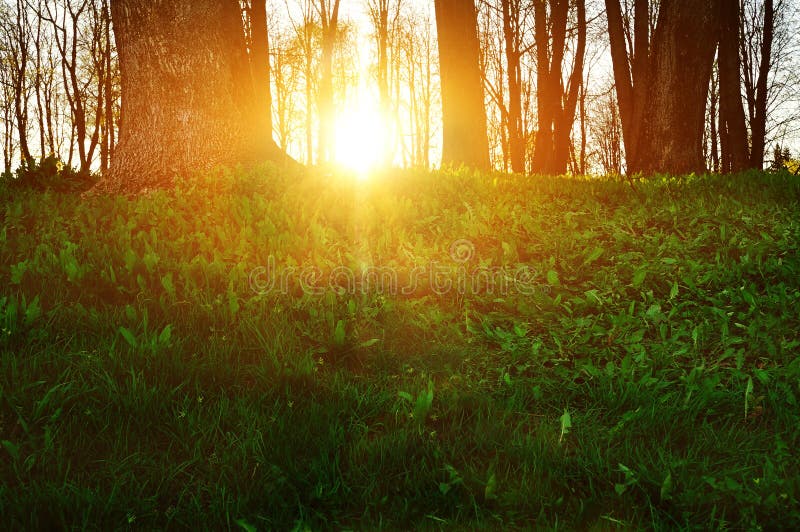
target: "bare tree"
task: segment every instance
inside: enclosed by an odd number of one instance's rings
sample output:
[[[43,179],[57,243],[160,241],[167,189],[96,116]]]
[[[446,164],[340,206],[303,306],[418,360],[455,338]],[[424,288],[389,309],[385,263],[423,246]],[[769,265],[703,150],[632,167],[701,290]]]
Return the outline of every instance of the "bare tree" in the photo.
[[[340,0],[319,0],[316,6],[321,26],[321,54],[318,98],[319,102],[320,126],[318,160],[323,164],[331,161],[333,145],[334,97],[333,78],[333,67],[334,49],[337,39],[339,19],[339,10]]]
[[[272,118],[273,130],[279,147],[284,150],[289,151],[294,141],[295,132],[304,121],[301,106],[298,102],[298,95],[303,93],[302,81],[305,63],[301,45],[294,30],[283,30],[276,19],[271,17],[270,22],[271,45],[270,49],[272,92]]]
[[[318,100],[315,96],[317,92],[317,85],[316,66],[318,61],[317,48],[319,29],[314,0],[300,0],[300,19],[291,18],[291,22],[303,61],[303,69],[302,73],[304,84],[305,112],[305,145],[306,149],[305,162],[310,165],[314,163],[314,107]]]
[[[377,60],[376,76],[380,101],[380,107],[384,120],[388,120],[393,117],[397,120],[397,113],[392,112],[393,108],[390,90],[390,53],[393,57],[395,66],[399,66],[397,59],[397,51],[392,49],[396,45],[399,19],[401,11],[402,0],[367,0],[367,7],[368,14],[373,27],[376,44]],[[392,150],[388,146],[380,157],[384,163],[390,158]],[[399,80],[399,76],[394,77]]]
[[[430,156],[433,131],[433,108],[436,91],[434,81],[436,47],[432,33],[430,16],[426,13],[410,12],[402,18],[399,25],[398,46],[398,62],[405,67],[402,77],[406,85],[404,91],[408,97],[405,106],[407,111],[405,123],[408,129],[409,145],[404,144],[403,157],[411,166],[426,169],[430,167]]]
[[[602,91],[593,98],[592,105],[595,111],[591,116],[589,128],[593,139],[594,153],[602,173],[606,175],[620,175],[622,171],[622,128],[619,113],[619,108],[613,82],[609,82]]]
[[[577,0],[572,3],[566,0],[551,0],[547,3],[538,1],[534,6],[534,16],[537,66],[537,107],[538,125],[534,150],[533,169],[538,172],[559,174],[565,172],[569,161],[570,135],[574,122],[579,90],[583,80],[583,65],[586,41],[586,13],[584,0]],[[567,50],[567,27],[571,3],[574,7],[576,15],[575,42],[572,65],[566,84],[563,80],[562,70]]]
[[[33,159],[29,143],[29,114],[28,107],[32,90],[28,79],[29,61],[31,54],[32,41],[30,17],[22,0],[17,0],[14,5],[13,11],[3,18],[3,33],[5,37],[3,44],[5,58],[4,62],[7,66],[8,72],[6,84],[10,91],[11,103],[13,107],[13,116],[22,165],[27,166],[33,163]]]

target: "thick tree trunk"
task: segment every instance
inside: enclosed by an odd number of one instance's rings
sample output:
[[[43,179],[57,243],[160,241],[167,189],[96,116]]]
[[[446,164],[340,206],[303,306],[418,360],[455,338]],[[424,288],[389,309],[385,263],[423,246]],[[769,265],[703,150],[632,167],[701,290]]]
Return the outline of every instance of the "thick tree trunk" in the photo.
[[[489,166],[489,155],[483,92],[479,66],[479,48],[477,36],[477,15],[473,0],[435,0],[435,11],[438,40],[442,99],[443,132],[442,165],[463,165],[486,170]]]
[[[749,159],[747,136],[744,111],[741,94],[741,75],[739,51],[739,0],[719,0],[719,47],[718,62],[719,66],[720,114],[720,126],[723,172],[738,172],[748,167]]]
[[[703,2],[692,0],[663,0],[660,5],[658,20],[651,39],[647,34],[649,17],[649,2],[636,0],[635,7],[633,58],[626,50],[625,33],[619,0],[606,0],[612,58],[623,129],[628,173],[685,173],[705,171],[703,140],[706,100],[717,40],[718,0]]]
[[[652,42],[651,82],[648,88],[648,104],[652,111],[642,125],[635,168],[629,168],[632,172],[682,174],[707,171],[703,154],[703,137],[706,101],[716,45],[717,2],[698,2],[694,0],[675,0],[662,3]]]
[[[178,176],[186,178],[190,172],[206,170],[217,165],[281,158],[281,154],[271,139],[271,131],[263,131],[263,103],[256,98],[245,42],[240,8],[238,0],[115,0],[110,4],[121,73],[122,106],[119,138],[109,170],[96,187],[98,192],[136,193],[152,188],[170,186]]]

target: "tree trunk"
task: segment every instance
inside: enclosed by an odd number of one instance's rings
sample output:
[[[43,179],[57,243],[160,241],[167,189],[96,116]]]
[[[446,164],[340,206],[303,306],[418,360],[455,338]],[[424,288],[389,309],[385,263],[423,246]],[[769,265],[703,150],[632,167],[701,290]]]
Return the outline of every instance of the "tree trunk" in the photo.
[[[521,5],[520,0],[502,0],[503,29],[507,67],[508,96],[509,100],[507,116],[507,124],[508,134],[507,145],[508,151],[504,150],[511,162],[511,168],[514,173],[525,173],[525,140],[522,125],[521,84],[521,56],[520,43],[521,39],[520,30]]]
[[[751,123],[751,131],[752,143],[750,164],[752,168],[762,169],[764,160],[766,143],[766,129],[768,94],[768,80],[772,57],[772,46],[774,35],[774,5],[773,0],[764,0],[764,17],[762,33],[761,53],[758,76],[755,87],[754,111]]]
[[[464,165],[480,169],[489,169],[489,157],[482,83],[479,66],[479,50],[477,34],[477,15],[473,0],[435,0],[435,9],[439,54],[442,101],[443,132],[442,165]]]
[[[258,117],[264,103],[257,100],[252,82],[239,3],[235,0],[117,0],[110,3],[121,74],[122,107],[119,139],[109,170],[95,188],[98,192],[137,193],[153,188],[173,185],[176,175],[186,179],[190,172],[207,170],[217,165],[282,158]]]
[[[570,137],[574,124],[579,91],[583,80],[583,65],[586,42],[586,31],[585,0],[575,0],[577,12],[577,39],[575,55],[572,71],[562,97],[563,105],[555,116],[554,125],[554,151],[552,164],[554,173],[562,173],[566,171],[569,159]],[[559,64],[558,70],[554,75],[561,76],[561,68]]]
[[[700,173],[706,171],[703,153],[703,136],[707,95],[717,40],[715,31],[717,10],[716,2],[698,2],[694,0],[676,0],[662,3],[656,28],[652,39],[651,74],[647,101],[652,113],[643,121],[638,148],[636,166],[628,170],[650,174],[660,172],[673,174]]]
[[[323,164],[329,163],[333,156],[334,101],[333,86],[333,58],[338,29],[338,19],[340,0],[319,0],[319,10],[322,34],[322,46],[320,62],[319,90],[318,94],[319,102],[319,130],[318,163]]]
[[[641,87],[637,86],[638,91],[635,92],[632,77],[628,52],[626,48],[625,31],[619,0],[605,0],[609,33],[610,50],[619,110],[622,126],[623,140],[628,164],[635,159],[636,145],[638,134],[638,122],[634,118],[634,106],[637,92],[641,91]],[[637,13],[641,4],[636,3]],[[640,35],[635,35],[636,41],[640,39]]]
[[[273,130],[272,119],[272,103],[269,56],[269,40],[267,22],[266,2],[262,0],[253,0],[250,13],[252,48],[251,72],[256,97],[260,103],[261,110],[258,116],[262,121],[261,128],[269,133],[271,139]]]
[[[566,172],[570,156],[570,135],[574,122],[578,93],[583,77],[583,64],[586,33],[585,0],[575,0],[577,15],[577,39],[573,66],[566,88],[562,80],[563,65],[566,49],[568,16],[570,4],[569,0],[550,0],[549,17],[546,2],[536,2],[534,8],[535,42],[537,49],[537,102],[538,124],[533,160],[533,168],[536,172],[550,174],[561,174]]]
[[[719,84],[720,126],[723,167],[722,172],[736,172],[744,170],[749,164],[749,158],[745,117],[741,94],[741,73],[739,51],[739,0],[719,0],[719,7]]]
[[[692,0],[661,1],[656,25],[651,38],[646,34],[649,30],[649,3],[641,0],[635,2],[633,57],[626,50],[625,33],[619,0],[606,0],[612,59],[623,129],[628,173],[650,173],[662,172],[679,174],[704,171],[703,138],[707,94],[717,40],[717,26],[718,0],[703,3]]]
[[[708,158],[711,163],[711,171],[717,174],[720,170],[719,149],[718,143],[719,137],[717,124],[722,125],[722,120],[718,120],[718,102],[719,98],[718,91],[718,72],[716,77],[712,71],[711,85],[709,95],[709,119],[710,153]]]

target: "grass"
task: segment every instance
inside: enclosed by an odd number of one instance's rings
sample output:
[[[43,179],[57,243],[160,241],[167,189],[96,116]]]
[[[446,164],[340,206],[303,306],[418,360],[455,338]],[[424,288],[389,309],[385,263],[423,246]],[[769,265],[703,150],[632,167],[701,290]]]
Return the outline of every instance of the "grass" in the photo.
[[[0,529],[509,529],[516,528],[619,529],[795,528],[800,526],[800,471],[795,450],[800,440],[800,180],[786,173],[654,179],[638,184],[638,192],[614,180],[485,176],[463,173],[398,173],[361,185],[344,178],[286,175],[268,167],[252,171],[219,171],[172,192],[159,192],[134,200],[0,188]],[[364,282],[363,271],[396,275],[397,293]]]

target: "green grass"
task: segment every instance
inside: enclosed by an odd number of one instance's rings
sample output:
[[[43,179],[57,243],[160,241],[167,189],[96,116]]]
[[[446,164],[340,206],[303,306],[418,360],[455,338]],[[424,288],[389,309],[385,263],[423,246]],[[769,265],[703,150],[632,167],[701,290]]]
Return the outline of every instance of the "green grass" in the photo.
[[[176,191],[130,200],[0,188],[0,529],[276,529],[745,528],[787,529],[800,527],[800,407],[800,181],[789,173],[655,179],[636,185],[609,180],[469,175],[465,173],[397,173],[360,186],[347,178],[284,175],[267,166],[256,171],[219,172]],[[346,273],[370,266],[392,269],[410,294],[348,289]],[[501,290],[457,285],[476,268],[518,276]],[[270,263],[286,285],[258,293],[250,286]],[[437,280],[412,272],[439,268]],[[322,290],[310,294],[303,281]]]

